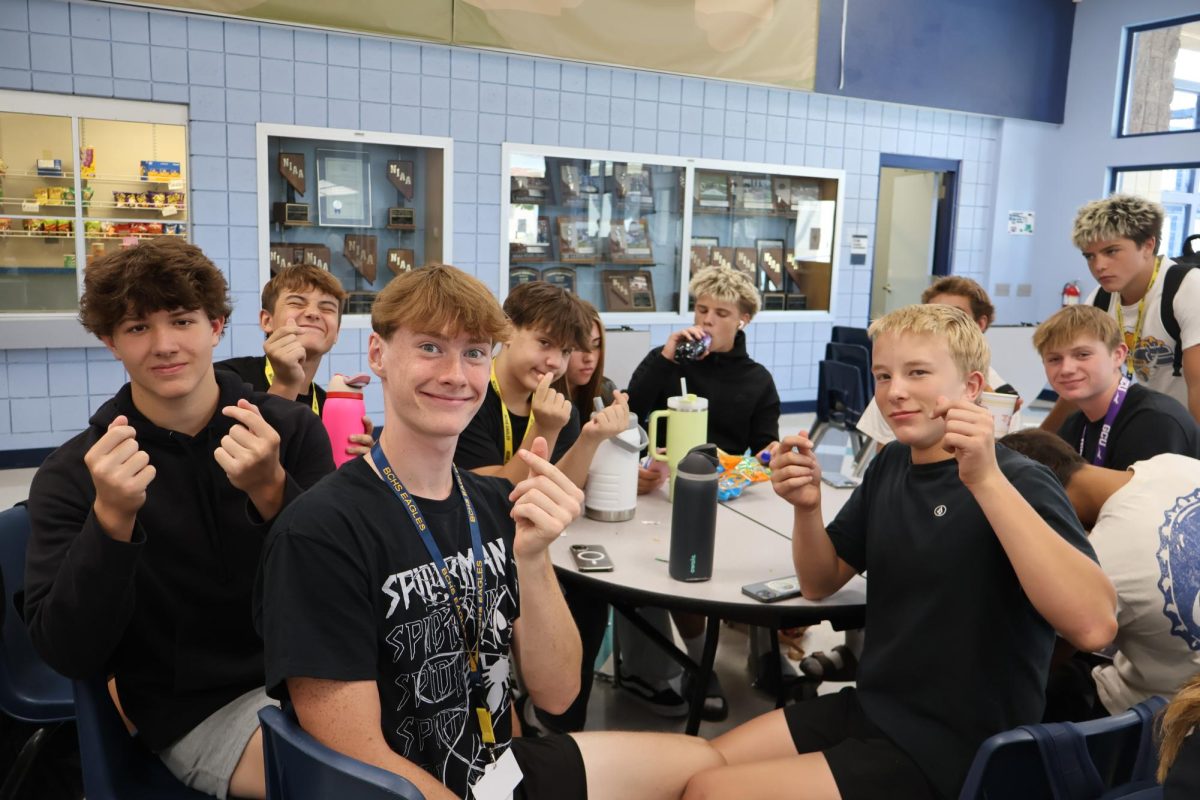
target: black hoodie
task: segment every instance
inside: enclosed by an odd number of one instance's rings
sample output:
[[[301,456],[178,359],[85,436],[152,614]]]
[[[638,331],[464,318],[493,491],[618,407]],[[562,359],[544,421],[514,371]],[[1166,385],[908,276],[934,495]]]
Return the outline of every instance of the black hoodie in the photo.
[[[688,391],[708,400],[708,440],[727,453],[740,454],[749,448],[756,452],[779,438],[780,401],[770,372],[748,356],[744,332],[737,331],[732,350],[722,353],[711,353],[700,361],[680,364],[669,361],[661,355],[662,347],[653,348],[634,372],[628,387],[630,409],[637,413],[641,423],[647,426],[650,412],[667,408],[667,399],[680,394],[680,378],[686,378]]]
[[[28,506],[32,524],[25,573],[26,616],[35,649],[54,669],[71,678],[85,678],[99,673],[115,675],[124,711],[150,749],[161,751],[236,697],[265,683],[263,646],[252,625],[251,597],[262,545],[272,520],[261,520],[245,493],[233,487],[212,454],[235,422],[219,410],[246,397],[280,435],[280,462],[287,473],[284,505],[333,469],[329,439],[312,409],[274,396],[252,392],[236,374],[216,371],[220,397],[217,413],[195,437],[156,427],[134,407],[129,383],[92,416],[89,427],[49,455],[32,482]],[[96,491],[83,458],[116,416],[126,415],[156,470],[129,544],[106,536],[91,510]]]

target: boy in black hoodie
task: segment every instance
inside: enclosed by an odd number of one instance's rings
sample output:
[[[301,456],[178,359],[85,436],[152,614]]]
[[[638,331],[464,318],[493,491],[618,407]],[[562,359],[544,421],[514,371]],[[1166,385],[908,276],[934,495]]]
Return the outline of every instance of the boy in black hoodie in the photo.
[[[224,277],[196,246],[164,236],[98,259],[87,269],[79,319],[125,366],[131,381],[94,414],[87,429],[52,453],[34,477],[29,504],[32,528],[26,567],[26,615],[35,649],[53,668],[70,677],[113,676],[113,696],[144,742],[187,784],[212,795],[265,796],[262,755],[256,710],[266,703],[262,644],[251,624],[250,599],[263,541],[274,517],[293,499],[333,468],[329,442],[317,416],[297,403],[250,390],[237,375],[213,372],[212,355],[230,311]]]

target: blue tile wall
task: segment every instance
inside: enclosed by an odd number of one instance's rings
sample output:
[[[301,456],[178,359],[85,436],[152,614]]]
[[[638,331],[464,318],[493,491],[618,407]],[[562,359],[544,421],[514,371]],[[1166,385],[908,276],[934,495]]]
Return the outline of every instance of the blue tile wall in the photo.
[[[254,124],[263,121],[438,135],[455,137],[455,262],[496,289],[499,281],[500,223],[500,142],[514,141],[840,168],[847,172],[842,235],[874,232],[880,152],[962,159],[963,165],[954,265],[958,273],[986,279],[1000,120],[988,117],[496,53],[148,11],[44,0],[0,0],[0,88],[89,94],[189,104],[194,238],[229,277],[236,309],[217,357],[261,352],[256,317],[258,287]],[[0,450],[54,446],[81,428],[94,410],[126,380],[121,368],[102,347],[87,350],[0,350]],[[752,356],[773,370],[783,401],[812,400],[816,382],[815,367],[832,323],[758,323],[748,329]],[[871,267],[850,267],[847,243],[839,255],[841,274],[835,321],[861,325],[867,321]],[[367,331],[345,330],[318,378],[327,379],[332,369],[364,372]],[[376,384],[367,393],[368,411],[382,418],[382,399]],[[653,325],[652,341],[664,340],[672,326]]]

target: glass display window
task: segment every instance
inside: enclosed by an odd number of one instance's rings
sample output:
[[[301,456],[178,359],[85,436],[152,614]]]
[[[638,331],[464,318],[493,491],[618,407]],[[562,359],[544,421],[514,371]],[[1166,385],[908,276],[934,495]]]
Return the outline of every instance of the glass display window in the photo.
[[[187,108],[180,106],[18,92],[0,91],[0,347],[72,346],[92,341],[81,333],[76,318],[83,271],[89,260],[113,249],[130,246],[149,236],[188,236],[187,143]]]
[[[508,289],[520,283],[540,279],[560,284],[595,304],[610,325],[675,320],[690,309],[686,288],[692,273],[713,264],[743,271],[759,289],[766,318],[829,317],[836,292],[836,255],[839,245],[843,175],[840,171],[511,144],[503,145],[505,207],[502,284]]]
[[[263,283],[274,273],[293,264],[311,264],[334,273],[348,293],[345,326],[366,328],[371,305],[378,292],[395,276],[427,264],[451,262],[449,221],[451,217],[452,140],[444,138],[262,124],[258,125],[259,151],[260,245]]]

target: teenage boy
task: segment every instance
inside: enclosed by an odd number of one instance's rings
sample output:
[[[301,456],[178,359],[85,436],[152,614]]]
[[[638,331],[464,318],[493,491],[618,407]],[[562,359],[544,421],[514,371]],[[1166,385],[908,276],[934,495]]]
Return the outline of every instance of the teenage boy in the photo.
[[[1115,318],[1129,350],[1124,367],[1126,374],[1139,383],[1173,397],[1200,421],[1200,329],[1200,274],[1157,254],[1161,240],[1164,212],[1160,204],[1131,195],[1119,194],[1089,203],[1078,210],[1071,237],[1085,258],[1091,275],[1101,285],[1088,296],[1086,304],[1097,305]],[[1071,408],[1068,402],[1060,399],[1041,426],[1045,430],[1056,431]],[[1163,300],[1169,296],[1172,301],[1168,307]]]
[[[1061,672],[1078,675],[1082,680],[1062,682],[1079,690],[1075,697],[1062,697],[1050,692],[1048,705],[1060,706],[1056,718],[1078,720],[1119,713],[1157,694],[1169,698],[1200,669],[1200,622],[1194,608],[1200,564],[1196,525],[1188,520],[1200,506],[1200,460],[1174,454],[1157,455],[1125,469],[1105,469],[1088,463],[1067,443],[1045,431],[1027,430],[1004,437],[1000,443],[1051,469],[1064,488],[1084,527],[1091,530],[1089,539],[1117,592],[1117,651],[1112,662],[1091,668],[1086,659],[1077,659]]]
[[[281,269],[267,283],[261,292],[260,328],[266,336],[263,355],[237,357],[217,362],[215,367],[235,372],[256,391],[268,393],[299,402],[319,415],[323,412],[326,392],[313,381],[322,359],[337,341],[346,293],[337,278],[327,271],[310,265],[300,265]],[[364,433],[352,435],[345,446],[347,453],[359,455],[368,452],[373,440],[373,422],[364,415]]]
[[[1069,415],[1057,433],[1089,463],[1122,471],[1136,462],[1164,453],[1175,453],[1195,458],[1200,457],[1200,427],[1179,402],[1167,395],[1131,381],[1120,373],[1128,352],[1114,318],[1094,306],[1078,305],[1064,307],[1039,325],[1032,340],[1041,358],[1051,387],[1078,410]]]
[[[871,324],[876,400],[897,437],[872,461],[861,484],[828,528],[822,521],[820,468],[805,434],[784,438],[772,458],[772,485],[794,507],[793,558],[804,596],[815,601],[837,592],[853,575],[869,570],[866,637],[855,688],[762,715],[713,741],[728,765],[695,777],[687,797],[777,798],[802,785],[819,798],[955,798],[979,744],[992,734],[1041,719],[1045,682],[1056,630],[1082,650],[1108,645],[1116,631],[1114,594],[1061,487],[1048,470],[994,443],[992,414],[977,404],[990,356],[976,322],[957,307],[916,304],[893,312]],[[929,658],[951,638],[971,654],[975,668],[965,671],[952,660]]]
[[[333,468],[329,442],[317,417],[296,403],[250,390],[235,374],[213,371],[212,355],[230,311],[224,277],[196,246],[163,236],[97,259],[86,271],[79,319],[122,363],[131,381],[95,412],[87,429],[50,454],[32,481],[29,503],[32,528],[26,566],[26,614],[34,647],[54,669],[72,678],[113,675],[120,706],[143,740],[183,782],[210,795],[265,796],[257,711],[266,701],[262,643],[253,628],[250,602],[262,546],[272,520],[286,505]]]
[[[409,778],[428,800],[507,798],[678,798],[691,771],[718,763],[707,743],[679,735],[594,733],[510,739],[512,658],[519,660],[526,689],[543,708],[564,710],[578,691],[580,640],[559,588],[547,548],[579,513],[583,493],[545,458],[550,450],[541,436],[515,454],[528,473],[519,483],[458,469],[453,463],[458,438],[488,394],[492,346],[509,330],[498,304],[483,283],[449,266],[436,265],[396,277],[379,295],[373,307],[368,362],[383,384],[386,425],[370,456],[350,461],[307,493],[278,519],[267,544],[255,608],[265,647],[270,693],[289,697],[302,726],[326,746]],[[503,782],[516,766],[521,783]]]
[[[551,385],[565,374],[572,350],[588,346],[592,321],[584,305],[571,293],[541,280],[518,285],[507,296],[503,308],[513,328],[511,338],[501,346],[492,366],[488,390],[479,411],[459,438],[454,460],[457,466],[483,474],[500,475],[515,483],[525,476],[526,466],[512,456],[540,435],[551,446],[552,460],[580,489],[585,485],[591,458],[602,441],[628,428],[628,405],[624,394],[617,392],[614,403],[583,425],[569,398]]]

